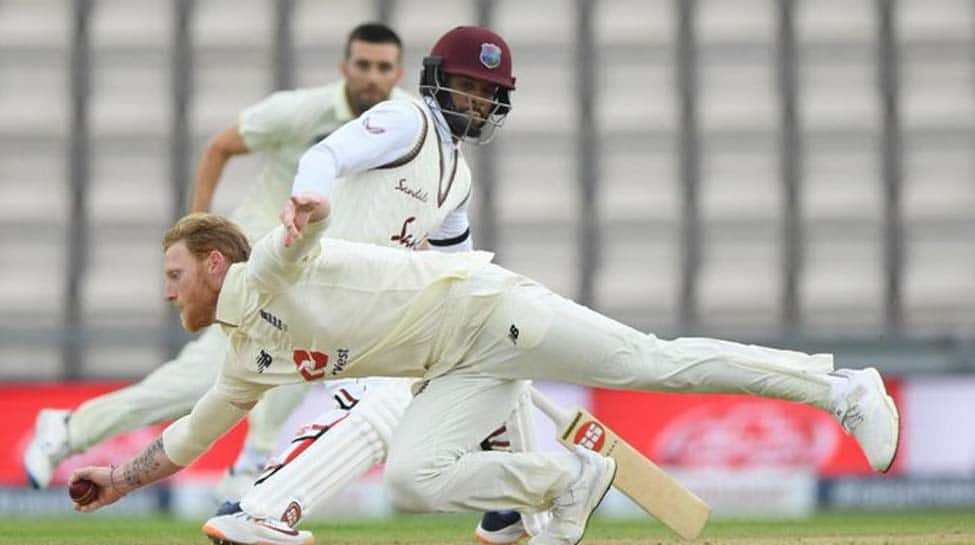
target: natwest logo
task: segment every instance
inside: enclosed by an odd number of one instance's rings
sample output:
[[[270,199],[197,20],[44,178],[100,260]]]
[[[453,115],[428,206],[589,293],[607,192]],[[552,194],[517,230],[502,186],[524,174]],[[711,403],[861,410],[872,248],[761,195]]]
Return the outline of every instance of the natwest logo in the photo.
[[[299,372],[306,381],[311,381],[320,379],[325,376],[325,371],[328,361],[328,355],[318,351],[294,350],[293,355],[293,360]]]

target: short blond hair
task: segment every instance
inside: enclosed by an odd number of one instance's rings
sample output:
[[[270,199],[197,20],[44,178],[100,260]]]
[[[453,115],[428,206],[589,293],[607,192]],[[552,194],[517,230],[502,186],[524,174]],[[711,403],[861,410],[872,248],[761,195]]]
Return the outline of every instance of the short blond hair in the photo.
[[[189,251],[198,258],[204,258],[213,250],[217,250],[222,254],[232,263],[248,261],[251,249],[249,242],[241,229],[234,223],[225,217],[209,213],[198,212],[189,214],[183,217],[166,232],[162,241],[163,251],[167,250],[173,245],[180,241],[184,241]]]

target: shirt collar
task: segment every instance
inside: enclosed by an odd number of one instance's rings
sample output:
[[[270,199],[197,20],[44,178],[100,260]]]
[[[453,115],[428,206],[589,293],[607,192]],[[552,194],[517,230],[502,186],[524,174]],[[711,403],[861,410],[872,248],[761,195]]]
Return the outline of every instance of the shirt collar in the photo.
[[[226,273],[218,298],[215,316],[217,322],[234,327],[239,326],[243,319],[245,294],[246,263],[239,263],[231,266]]]
[[[434,119],[434,124],[436,127],[441,142],[448,142],[454,145],[454,147],[459,148],[459,142],[454,139],[444,116],[439,105],[433,97],[426,95],[423,98]]]

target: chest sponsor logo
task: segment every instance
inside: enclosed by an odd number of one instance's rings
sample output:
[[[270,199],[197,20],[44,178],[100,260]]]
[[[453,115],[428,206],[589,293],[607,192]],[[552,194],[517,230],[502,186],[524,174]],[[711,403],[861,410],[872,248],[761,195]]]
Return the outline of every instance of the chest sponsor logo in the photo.
[[[265,349],[261,349],[256,359],[257,369],[258,373],[262,373],[272,364],[273,358]]]
[[[267,311],[262,309],[259,312],[260,317],[267,322],[277,329],[281,331],[287,331],[288,329],[287,325],[281,319]]]
[[[417,238],[413,233],[410,232],[410,225],[417,220],[415,216],[409,216],[403,223],[400,232],[391,236],[390,240],[410,249],[415,249],[426,239],[426,235]]]
[[[293,353],[293,360],[299,372],[306,381],[311,381],[320,379],[324,377],[326,373],[325,369],[328,363],[328,355],[318,351],[296,350]]]
[[[412,188],[407,185],[407,180],[404,178],[400,178],[394,188],[394,189],[403,193],[421,202],[426,203],[428,202],[428,193],[420,188]]]
[[[332,376],[336,375],[342,372],[346,366],[348,362],[349,358],[349,348],[337,349],[337,360],[335,364],[330,373]]]

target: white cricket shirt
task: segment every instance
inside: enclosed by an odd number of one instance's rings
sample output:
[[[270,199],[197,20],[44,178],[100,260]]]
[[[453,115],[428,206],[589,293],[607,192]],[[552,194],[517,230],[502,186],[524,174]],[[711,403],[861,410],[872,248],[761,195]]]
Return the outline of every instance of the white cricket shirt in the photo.
[[[241,112],[238,121],[238,130],[244,142],[250,150],[265,153],[266,159],[257,183],[248,190],[242,202],[231,214],[231,218],[242,227],[251,240],[255,241],[277,225],[280,211],[290,194],[300,157],[309,149],[355,117],[349,107],[345,94],[345,81],[340,81],[326,86],[277,92]],[[401,89],[394,87],[390,98],[409,99],[410,95]]]
[[[486,252],[443,253],[437,252],[411,252],[333,239],[320,240],[326,226],[324,222],[305,227],[304,237],[289,248],[284,248],[284,229],[281,225],[257,243],[248,262],[233,265],[226,275],[218,301],[216,317],[229,340],[230,349],[214,387],[194,407],[190,414],[171,424],[163,434],[165,452],[177,464],[186,465],[247,413],[234,405],[255,401],[269,388],[284,384],[368,376],[400,376],[419,377],[439,373],[460,361],[475,340],[484,320],[499,303],[501,295],[519,280],[519,275],[505,272],[472,288],[465,280],[489,265],[493,255]]]

